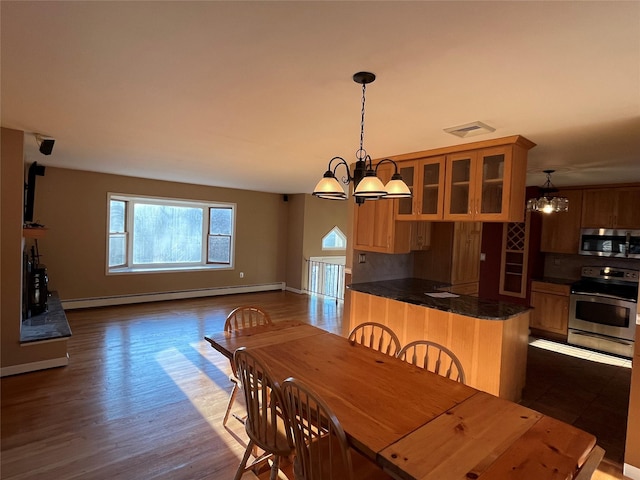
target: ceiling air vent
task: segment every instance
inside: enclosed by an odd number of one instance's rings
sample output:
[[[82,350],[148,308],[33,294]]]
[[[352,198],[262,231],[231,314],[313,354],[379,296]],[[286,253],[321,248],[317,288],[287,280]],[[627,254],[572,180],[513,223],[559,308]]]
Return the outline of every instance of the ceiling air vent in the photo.
[[[474,122],[463,125],[447,128],[444,129],[445,132],[455,135],[462,138],[472,136],[494,132],[496,129],[479,121]]]

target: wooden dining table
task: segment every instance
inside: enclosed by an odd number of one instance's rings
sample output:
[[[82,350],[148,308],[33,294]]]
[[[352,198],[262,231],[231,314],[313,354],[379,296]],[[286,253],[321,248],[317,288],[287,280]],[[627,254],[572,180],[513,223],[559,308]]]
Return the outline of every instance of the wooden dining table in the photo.
[[[596,448],[596,440],[593,435],[533,410],[448,379],[303,322],[286,321],[267,326],[253,327],[230,332],[218,332],[205,337],[212,347],[230,359],[237,348],[246,347],[261,359],[280,383],[290,377],[300,380],[317,392],[327,403],[340,421],[352,447],[376,463],[394,478],[416,480],[467,480],[471,479],[492,480],[505,479],[530,480],[573,479]]]

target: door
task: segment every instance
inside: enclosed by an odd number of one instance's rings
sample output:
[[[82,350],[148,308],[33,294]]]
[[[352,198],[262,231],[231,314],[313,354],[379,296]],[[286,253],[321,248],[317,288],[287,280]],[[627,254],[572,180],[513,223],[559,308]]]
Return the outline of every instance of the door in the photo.
[[[485,221],[509,221],[509,206],[511,191],[512,147],[498,147],[490,149],[486,149],[479,152],[478,165],[475,178],[477,185],[475,189],[475,219]],[[524,211],[524,203],[518,207]]]
[[[532,291],[531,296],[531,303],[534,308],[531,313],[530,320],[530,327],[542,330],[563,335],[567,335],[567,327],[569,311],[569,298],[565,296]]]
[[[451,283],[454,285],[459,284],[479,282],[480,254],[482,231],[482,223],[478,222],[456,222],[454,229],[454,246],[452,254],[452,264]]]
[[[416,203],[418,207],[418,220],[436,220],[444,218],[443,217],[444,186],[446,157],[440,156],[425,159],[420,161],[418,169],[419,173]]]
[[[442,220],[443,213],[445,166],[446,158],[441,156],[412,161],[398,163],[399,172],[413,194],[412,198],[396,200],[396,220]]]
[[[583,190],[564,190],[559,193],[569,200],[569,210],[566,212],[560,212],[548,214],[540,213],[542,220],[541,243],[540,250],[543,252],[556,253],[577,254],[580,249],[580,230]]]
[[[446,160],[445,205],[444,218],[448,220],[469,220],[473,218],[473,213],[472,208],[475,207],[475,194],[474,185],[472,179],[475,174],[477,159],[477,152],[465,152],[449,155]]]

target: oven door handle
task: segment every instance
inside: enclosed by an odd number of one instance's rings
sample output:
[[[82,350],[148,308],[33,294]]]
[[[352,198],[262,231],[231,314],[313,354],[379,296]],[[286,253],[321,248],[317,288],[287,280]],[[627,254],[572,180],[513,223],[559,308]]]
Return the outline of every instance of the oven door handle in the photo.
[[[599,339],[604,338],[600,335],[594,334],[581,331],[577,330],[571,329],[571,334],[576,335],[595,338]],[[634,342],[630,341],[626,341],[621,339],[607,336],[607,341],[620,344],[626,346],[633,346]]]
[[[584,296],[594,296],[609,299],[622,301],[626,302],[637,303],[637,299],[632,299],[616,296],[594,292],[586,292],[576,291],[571,293],[571,295]]]

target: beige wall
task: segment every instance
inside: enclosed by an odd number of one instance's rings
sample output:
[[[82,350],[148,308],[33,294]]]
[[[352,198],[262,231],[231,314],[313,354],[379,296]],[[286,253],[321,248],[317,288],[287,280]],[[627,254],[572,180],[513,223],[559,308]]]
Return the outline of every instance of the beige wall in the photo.
[[[62,300],[71,300],[191,290],[242,285],[253,285],[285,281],[285,257],[287,237],[287,205],[279,194],[194,185],[57,168],[47,167],[44,177],[39,178],[36,190],[34,220],[44,225],[49,229],[39,248],[43,263],[47,265],[50,289],[57,290]],[[236,203],[236,220],[235,269],[229,270],[111,275],[106,275],[107,192]],[[239,272],[244,272],[244,279],[239,277]]]
[[[295,289],[301,289],[306,256],[329,255],[321,249],[321,238],[337,224],[347,234],[347,202],[322,201],[306,194],[288,195],[288,202],[279,194],[185,184],[58,168],[47,164],[44,176],[38,177],[35,198],[34,221],[47,226],[46,236],[38,241],[41,261],[47,268],[50,290],[56,290],[63,301],[80,300],[236,286],[247,286],[283,282]],[[115,275],[106,275],[107,192],[236,203],[237,209],[235,267],[231,270]],[[2,128],[2,231],[2,273],[1,277],[2,313],[2,367],[55,359],[66,355],[66,341],[21,347],[19,342],[21,320],[22,230],[23,193],[25,167],[23,155],[24,132]],[[244,278],[239,278],[239,272],[244,272]],[[332,252],[340,256],[345,252]]]
[[[347,250],[339,251],[322,251],[322,238],[332,230],[336,225],[347,236],[347,202],[350,200],[344,201],[339,201],[322,199],[309,195],[305,195],[304,226],[304,239],[303,254],[306,259],[312,256],[345,256]]]
[[[17,365],[48,361],[67,357],[67,340],[50,343],[20,346],[20,328],[22,316],[21,286],[22,276],[22,213],[24,188],[23,131],[2,128],[0,134],[1,139],[0,166],[1,199],[0,262],[1,269],[0,278],[0,367],[3,369]]]
[[[347,202],[339,201],[323,200],[308,194],[288,195],[289,211],[289,222],[287,264],[287,286],[296,290],[302,290],[306,288],[306,274],[307,268],[305,260],[312,256],[344,256],[346,251],[322,251],[322,238],[337,225],[347,236]]]
[[[296,194],[294,195],[288,195],[288,203],[289,207],[288,218],[289,220],[288,225],[287,264],[287,287],[299,291],[303,288],[302,283],[302,270],[304,266],[303,250],[305,217],[305,194]]]

